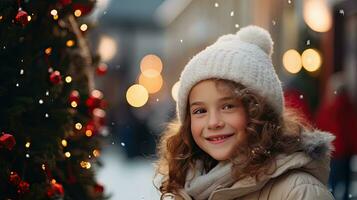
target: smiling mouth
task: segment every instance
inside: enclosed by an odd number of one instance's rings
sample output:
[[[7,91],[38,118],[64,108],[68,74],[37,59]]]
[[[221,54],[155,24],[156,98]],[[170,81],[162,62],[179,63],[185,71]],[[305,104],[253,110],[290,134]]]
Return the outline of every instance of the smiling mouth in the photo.
[[[210,143],[215,144],[223,143],[224,142],[229,138],[235,134],[228,134],[226,135],[220,135],[207,137],[206,140],[208,140]]]

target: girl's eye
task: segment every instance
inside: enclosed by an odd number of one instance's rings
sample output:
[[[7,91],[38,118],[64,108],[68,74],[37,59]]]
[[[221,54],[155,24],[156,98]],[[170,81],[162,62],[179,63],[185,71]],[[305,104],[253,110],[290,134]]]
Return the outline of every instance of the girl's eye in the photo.
[[[193,112],[193,114],[201,114],[206,112],[205,109],[199,108],[201,109],[195,109]]]
[[[235,105],[231,104],[226,104],[223,106],[223,110],[225,110],[230,109],[235,107]]]

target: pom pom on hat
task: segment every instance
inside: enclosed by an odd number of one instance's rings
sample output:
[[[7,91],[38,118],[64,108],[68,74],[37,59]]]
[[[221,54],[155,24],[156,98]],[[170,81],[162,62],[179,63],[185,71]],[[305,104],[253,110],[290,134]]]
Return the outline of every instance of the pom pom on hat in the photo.
[[[257,45],[258,46],[259,46],[270,58],[273,52],[273,42],[269,32],[264,29],[257,26],[251,25],[250,25],[239,30],[236,35],[241,41]]]
[[[182,123],[187,115],[187,102],[191,88],[200,81],[215,78],[229,80],[243,85],[266,99],[268,103],[275,111],[278,115],[282,114],[284,107],[284,101],[281,83],[275,71],[271,58],[273,51],[273,41],[268,31],[260,27],[251,25],[240,29],[236,34],[229,34],[221,36],[217,41],[193,57],[187,64],[181,74],[180,79],[180,85],[178,94],[177,109],[178,118]]]

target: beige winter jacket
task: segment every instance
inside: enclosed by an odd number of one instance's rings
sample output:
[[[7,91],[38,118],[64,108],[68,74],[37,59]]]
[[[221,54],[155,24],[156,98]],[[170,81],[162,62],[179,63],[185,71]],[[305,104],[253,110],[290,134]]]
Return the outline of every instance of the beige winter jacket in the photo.
[[[219,186],[210,194],[208,200],[333,200],[334,198],[328,190],[326,186],[329,174],[330,151],[332,150],[331,142],[334,138],[331,134],[318,131],[303,133],[302,140],[302,150],[289,155],[279,155],[277,158],[277,169],[273,174],[263,177],[257,182],[252,178],[248,178],[237,181],[231,186],[227,188],[223,188]],[[187,200],[194,200],[182,189],[180,196],[176,196],[173,198],[164,198],[164,199]]]

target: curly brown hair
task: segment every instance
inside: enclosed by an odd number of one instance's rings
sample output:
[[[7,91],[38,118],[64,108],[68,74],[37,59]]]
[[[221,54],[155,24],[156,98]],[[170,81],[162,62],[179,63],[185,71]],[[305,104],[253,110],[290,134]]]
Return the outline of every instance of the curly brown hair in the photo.
[[[274,110],[263,97],[253,92],[241,84],[232,81],[220,79],[209,79],[215,81],[217,87],[226,87],[241,101],[247,114],[248,121],[246,129],[247,136],[247,145],[243,147],[239,147],[230,160],[233,164],[232,171],[237,180],[244,178],[248,176],[258,179],[260,175],[272,173],[275,171],[275,159],[277,155],[283,153],[288,154],[300,150],[300,136],[303,129],[311,129],[311,126],[298,115],[296,111],[286,108],[282,115],[277,114]],[[157,163],[156,175],[162,175],[161,185],[158,188],[162,194],[161,199],[167,193],[171,193],[178,195],[180,189],[184,186],[186,179],[186,175],[189,169],[193,169],[197,160],[203,161],[205,171],[212,169],[218,162],[211,157],[199,148],[194,141],[191,133],[190,112],[186,112],[187,114],[184,120],[181,124],[176,119],[169,124],[160,139],[158,147],[158,153],[159,159]],[[239,155],[245,155],[243,159],[237,159]]]

